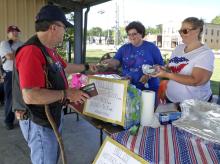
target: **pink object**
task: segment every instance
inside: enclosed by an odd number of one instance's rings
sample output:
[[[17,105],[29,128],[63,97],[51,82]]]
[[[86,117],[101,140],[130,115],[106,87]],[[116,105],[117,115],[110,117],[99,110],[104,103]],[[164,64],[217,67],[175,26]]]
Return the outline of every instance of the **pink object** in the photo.
[[[85,86],[88,80],[87,76],[83,74],[77,73],[76,74],[72,74],[72,78],[70,87],[73,88],[79,89],[80,88],[83,86]]]

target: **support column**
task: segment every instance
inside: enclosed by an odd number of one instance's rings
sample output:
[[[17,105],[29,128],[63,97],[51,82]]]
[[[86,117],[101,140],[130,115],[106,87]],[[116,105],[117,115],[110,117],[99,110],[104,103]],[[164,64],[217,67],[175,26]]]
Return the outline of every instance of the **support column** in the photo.
[[[83,26],[82,22],[83,18],[83,12],[82,7],[78,6],[74,12],[74,28],[75,26],[74,35],[74,63],[79,64],[83,63],[82,56],[83,56],[82,47],[82,45],[83,41],[82,43],[83,38],[82,40],[83,32]]]

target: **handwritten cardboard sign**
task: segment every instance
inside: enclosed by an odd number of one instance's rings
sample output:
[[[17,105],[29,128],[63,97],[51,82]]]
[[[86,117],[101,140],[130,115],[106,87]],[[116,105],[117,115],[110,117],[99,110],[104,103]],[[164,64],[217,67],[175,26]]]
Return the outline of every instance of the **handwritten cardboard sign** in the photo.
[[[98,95],[87,100],[85,104],[83,114],[102,120],[108,122],[114,123],[119,125],[124,126],[125,115],[126,103],[128,80],[119,80],[104,78],[92,76],[90,77],[89,78],[89,83],[94,83],[98,92]]]
[[[148,164],[148,162],[143,159],[120,144],[109,137],[107,137],[101,147],[93,163],[94,164]]]

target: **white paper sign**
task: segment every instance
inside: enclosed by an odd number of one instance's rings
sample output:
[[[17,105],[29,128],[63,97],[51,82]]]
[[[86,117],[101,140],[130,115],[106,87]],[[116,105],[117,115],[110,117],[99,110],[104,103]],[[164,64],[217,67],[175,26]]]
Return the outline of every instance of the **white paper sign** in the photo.
[[[104,142],[98,153],[98,154],[95,159],[94,164],[145,164],[145,163],[147,164],[147,161],[146,161],[134,153],[129,150],[112,139],[108,137],[107,137]]]
[[[90,116],[100,119],[104,121],[115,123],[123,126],[124,124],[124,119],[126,103],[128,81],[122,80],[116,80],[97,77],[91,77],[93,78],[89,78],[89,83],[95,83],[96,88],[98,92],[98,95],[87,100],[87,101],[85,105],[83,113]]]

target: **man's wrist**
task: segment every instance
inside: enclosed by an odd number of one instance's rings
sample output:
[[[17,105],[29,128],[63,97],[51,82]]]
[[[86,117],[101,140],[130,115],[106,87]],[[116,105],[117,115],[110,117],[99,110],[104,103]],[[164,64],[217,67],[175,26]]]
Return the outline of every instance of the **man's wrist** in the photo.
[[[65,89],[63,90],[61,90],[62,98],[61,99],[61,103],[65,103],[67,99],[67,94]]]
[[[88,71],[89,69],[89,64],[87,63],[84,64],[85,70],[83,71]]]

